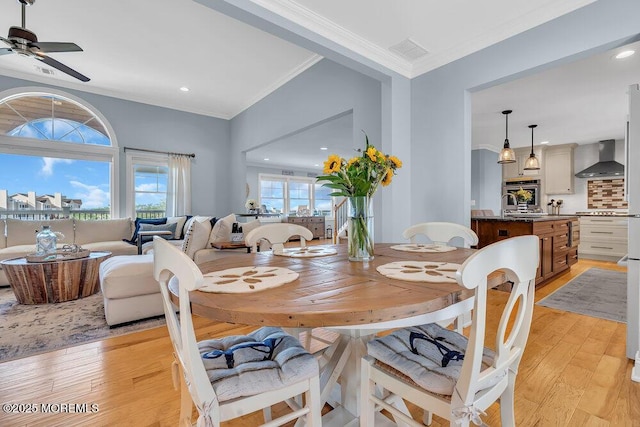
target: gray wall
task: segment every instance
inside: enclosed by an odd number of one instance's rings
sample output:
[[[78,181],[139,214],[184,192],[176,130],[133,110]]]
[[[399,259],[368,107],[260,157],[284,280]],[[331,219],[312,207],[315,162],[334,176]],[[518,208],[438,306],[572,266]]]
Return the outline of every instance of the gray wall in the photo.
[[[245,152],[249,150],[309,127],[350,110],[353,110],[353,148],[364,148],[364,137],[361,130],[365,130],[371,143],[381,149],[381,91],[380,82],[329,60],[324,59],[231,120],[231,137],[233,148],[230,159],[231,169],[231,207],[237,211],[244,211],[246,174]],[[377,223],[376,230],[382,225]]]
[[[471,201],[475,201],[475,205],[471,205],[471,209],[489,209],[493,210],[494,214],[499,214],[501,209],[502,166],[497,163],[498,154],[490,150],[481,149],[471,151]]]
[[[101,112],[113,127],[120,150],[120,215],[125,216],[125,197],[126,176],[125,157],[122,147],[127,147],[179,152],[194,152],[196,156],[192,163],[192,213],[205,215],[224,216],[230,212],[228,178],[230,169],[227,160],[230,154],[230,125],[228,121],[109,97],[68,89],[63,89],[23,80],[0,76],[0,91],[20,87],[40,87],[44,90],[49,87],[61,90],[84,100]]]
[[[411,169],[411,182],[425,184],[413,189],[414,197],[411,202],[412,222],[444,220],[469,224],[471,192],[471,138],[470,91],[501,83],[572,59],[576,59],[632,41],[640,31],[637,17],[640,16],[640,3],[636,0],[601,0],[428,73],[412,80],[412,101],[411,108],[412,146],[411,161],[422,165]]]

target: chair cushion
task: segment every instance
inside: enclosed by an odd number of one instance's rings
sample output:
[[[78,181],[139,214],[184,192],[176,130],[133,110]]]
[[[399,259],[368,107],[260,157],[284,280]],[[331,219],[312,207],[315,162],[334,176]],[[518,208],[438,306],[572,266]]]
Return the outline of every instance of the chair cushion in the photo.
[[[106,251],[111,252],[113,256],[120,255],[133,255],[137,254],[137,247],[122,241],[102,241],[104,242],[87,243],[83,244],[82,248],[92,251]]]
[[[419,354],[414,354],[411,350],[409,337],[412,331],[423,334],[433,339],[438,338],[445,338],[441,341],[448,349],[465,353],[469,339],[454,331],[442,327],[434,323],[415,327],[400,329],[384,337],[374,339],[367,344],[369,355],[403,374],[407,376],[423,389],[433,393],[450,396],[460,375],[463,361],[450,360],[446,367],[441,366],[443,356],[437,346],[427,341],[418,339],[413,342]],[[490,366],[495,356],[492,350],[485,348],[483,355],[483,369]],[[501,378],[497,377],[489,386],[498,382]]]
[[[297,339],[287,334],[281,328],[263,327],[245,336],[231,336],[220,339],[205,340],[198,343],[199,350],[206,370],[213,387],[220,401],[227,401],[235,398],[254,395],[284,387],[308,378],[318,374],[318,364],[314,356],[305,351]],[[235,362],[232,368],[227,367],[225,355],[215,358],[205,358],[205,354],[219,350],[225,351],[249,343],[262,343],[272,338],[276,344],[270,358],[264,359],[269,355],[258,350],[268,350],[264,345],[253,350],[244,348],[233,352]]]

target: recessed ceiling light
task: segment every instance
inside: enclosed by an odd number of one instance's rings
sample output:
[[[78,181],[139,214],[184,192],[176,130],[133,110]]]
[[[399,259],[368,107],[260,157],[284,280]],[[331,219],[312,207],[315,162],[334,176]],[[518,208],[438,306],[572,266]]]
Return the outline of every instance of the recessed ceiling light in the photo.
[[[326,147],[320,147],[320,151],[321,150],[325,151],[329,149]]]
[[[615,55],[615,58],[618,59],[623,59],[633,55],[636,52],[633,50],[625,50]]]
[[[267,158],[262,159],[265,161],[269,161],[271,159]]]
[[[541,141],[540,144],[544,145],[545,144],[549,144],[549,141]]]
[[[180,90],[184,92],[188,92],[189,90],[189,88],[185,86],[181,87],[180,86]]]
[[[318,164],[314,164],[314,167],[318,167],[321,165]]]

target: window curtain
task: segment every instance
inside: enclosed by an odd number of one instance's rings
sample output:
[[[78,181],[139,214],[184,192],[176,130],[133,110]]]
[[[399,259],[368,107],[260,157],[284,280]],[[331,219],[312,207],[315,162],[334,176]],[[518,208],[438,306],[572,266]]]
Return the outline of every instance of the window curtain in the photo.
[[[167,196],[167,216],[176,216],[191,214],[191,158],[187,156],[173,155],[169,155],[169,170]]]

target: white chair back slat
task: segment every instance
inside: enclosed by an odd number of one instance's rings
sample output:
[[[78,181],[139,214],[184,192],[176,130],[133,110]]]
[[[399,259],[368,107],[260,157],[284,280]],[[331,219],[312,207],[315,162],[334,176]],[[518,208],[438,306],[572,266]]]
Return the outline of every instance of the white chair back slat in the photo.
[[[475,246],[478,242],[478,238],[475,232],[469,228],[456,223],[444,222],[427,222],[414,225],[406,229],[403,233],[403,237],[410,240],[412,243],[416,243],[416,236],[423,235],[429,238],[432,242],[444,245],[448,245],[451,240],[458,237],[463,239],[464,247]]]
[[[313,234],[310,230],[302,226],[296,224],[282,223],[275,223],[262,225],[249,232],[245,237],[245,242],[246,246],[251,247],[252,251],[256,252],[258,242],[263,239],[268,240],[271,245],[273,252],[277,254],[282,252],[284,248],[284,244],[293,236],[300,236],[300,247],[306,247],[306,240],[313,240]]]

